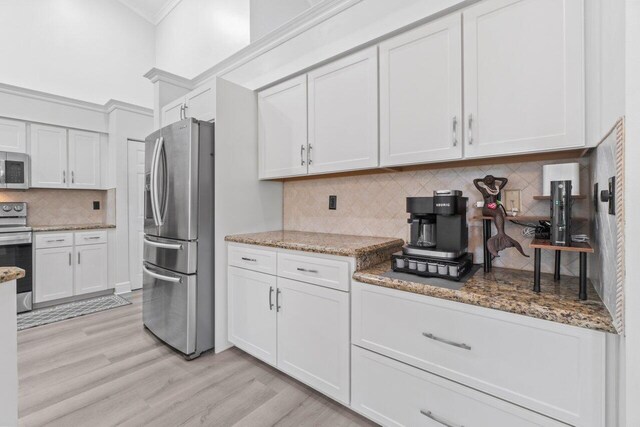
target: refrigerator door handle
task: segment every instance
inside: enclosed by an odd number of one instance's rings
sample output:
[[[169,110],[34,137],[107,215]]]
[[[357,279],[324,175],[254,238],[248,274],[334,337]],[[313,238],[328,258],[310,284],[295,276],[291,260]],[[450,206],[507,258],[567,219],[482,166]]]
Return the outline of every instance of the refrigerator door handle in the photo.
[[[175,283],[181,283],[182,279],[178,277],[172,277],[163,275],[153,272],[148,269],[143,264],[142,268],[144,273],[159,280]]]
[[[163,150],[164,138],[160,137],[158,141],[157,147],[154,153],[154,160],[152,163],[153,167],[152,170],[152,189],[151,187],[153,208],[155,212],[156,220],[156,224],[158,227],[163,225],[163,221],[162,214],[160,210],[158,188],[158,178],[159,164],[160,156]]]
[[[150,197],[151,207],[152,214],[155,226],[159,226],[158,219],[158,215],[156,211],[155,188],[156,184],[155,179],[156,159],[156,155],[158,147],[159,139],[160,138],[156,138],[154,146],[153,153],[151,159],[150,184],[150,189],[149,193]]]

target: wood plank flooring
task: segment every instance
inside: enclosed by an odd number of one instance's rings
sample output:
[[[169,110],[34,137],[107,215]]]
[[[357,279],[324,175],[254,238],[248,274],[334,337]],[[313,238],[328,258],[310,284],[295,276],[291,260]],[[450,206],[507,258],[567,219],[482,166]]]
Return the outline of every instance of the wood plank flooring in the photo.
[[[127,296],[134,304],[78,318],[25,330],[18,333],[19,395],[19,422],[21,426],[197,426],[369,426],[374,424],[282,373],[235,348],[216,355],[210,352],[189,363],[155,339],[142,326],[141,291]]]

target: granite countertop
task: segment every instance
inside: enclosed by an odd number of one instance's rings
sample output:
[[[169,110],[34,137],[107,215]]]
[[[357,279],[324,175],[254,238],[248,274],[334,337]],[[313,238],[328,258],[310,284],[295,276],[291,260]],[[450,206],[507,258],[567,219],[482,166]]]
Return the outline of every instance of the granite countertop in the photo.
[[[76,231],[85,230],[106,229],[115,228],[116,226],[112,224],[67,224],[63,225],[32,225],[31,227],[33,232],[42,232],[65,231]]]
[[[441,287],[381,276],[391,270],[391,262],[387,261],[364,270],[355,272],[352,278],[360,282],[474,305],[585,328],[617,334],[612,319],[606,307],[590,283],[588,291],[589,299],[581,302],[578,298],[578,277],[562,277],[561,282],[554,282],[552,274],[541,274],[541,291],[538,295],[532,291],[533,283],[533,272],[500,268],[494,267],[489,274],[480,270],[464,284],[460,290],[452,290]]]
[[[402,239],[322,233],[280,230],[274,231],[227,236],[225,240],[230,242],[286,249],[356,258],[358,269],[367,268],[390,258],[390,254],[399,250],[404,243]]]
[[[23,269],[16,267],[0,267],[0,283],[2,283],[22,278],[25,276],[25,272]]]

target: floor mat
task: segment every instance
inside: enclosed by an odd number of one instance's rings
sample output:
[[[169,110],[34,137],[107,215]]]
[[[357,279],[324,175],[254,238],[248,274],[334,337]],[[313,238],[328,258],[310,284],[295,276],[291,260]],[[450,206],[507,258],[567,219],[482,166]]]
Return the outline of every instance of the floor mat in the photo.
[[[30,312],[18,314],[17,321],[17,330],[21,330],[52,323],[114,308],[131,304],[131,302],[117,295],[110,295],[79,301],[63,304],[56,306],[39,309]]]

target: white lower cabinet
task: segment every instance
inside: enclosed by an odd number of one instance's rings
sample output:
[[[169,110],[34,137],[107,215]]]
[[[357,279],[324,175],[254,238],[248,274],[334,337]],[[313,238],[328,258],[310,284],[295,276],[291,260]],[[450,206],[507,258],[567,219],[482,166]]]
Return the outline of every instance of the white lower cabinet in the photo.
[[[349,405],[350,399],[350,301],[349,292],[282,277],[279,263],[277,275],[248,270],[252,268],[261,269],[259,263],[245,265],[241,268],[229,265],[228,270],[228,299],[229,341],[239,348],[340,402]],[[256,250],[240,246],[229,245],[229,261],[255,256]],[[345,261],[316,257],[320,261],[340,263]],[[316,279],[322,279],[325,272],[318,270]],[[271,251],[279,256],[284,254]]]
[[[76,255],[75,259],[76,263],[75,267],[74,294],[77,295],[106,290],[108,286],[107,271],[107,264],[105,261],[108,257],[106,244],[89,245],[79,246],[75,248]]]
[[[106,240],[106,231],[90,233],[86,232],[70,233],[35,233],[35,282],[34,287],[35,303],[41,303],[79,295],[102,291],[108,289],[108,252]],[[104,243],[92,244],[84,244],[84,237],[93,234],[100,237]]]
[[[228,320],[229,340],[242,350],[272,365],[276,366],[276,314],[275,307],[276,277],[266,274],[235,267],[228,267],[228,292],[229,316]]]
[[[450,426],[499,427],[560,426],[564,424],[464,386],[375,353],[353,346],[352,351],[352,408],[383,426]]]
[[[73,267],[72,263],[73,251],[73,247],[58,247],[54,248],[36,249],[35,264],[35,303],[50,301],[57,299],[69,297],[73,295]]]
[[[349,297],[348,293],[278,277],[278,312],[277,365],[279,369],[343,403],[349,404]]]
[[[595,427],[605,425],[603,398],[605,387],[605,334],[585,329],[411,293],[353,282],[352,287],[352,344],[480,391],[571,425]],[[481,423],[467,423],[442,414],[456,425],[492,425]]]

